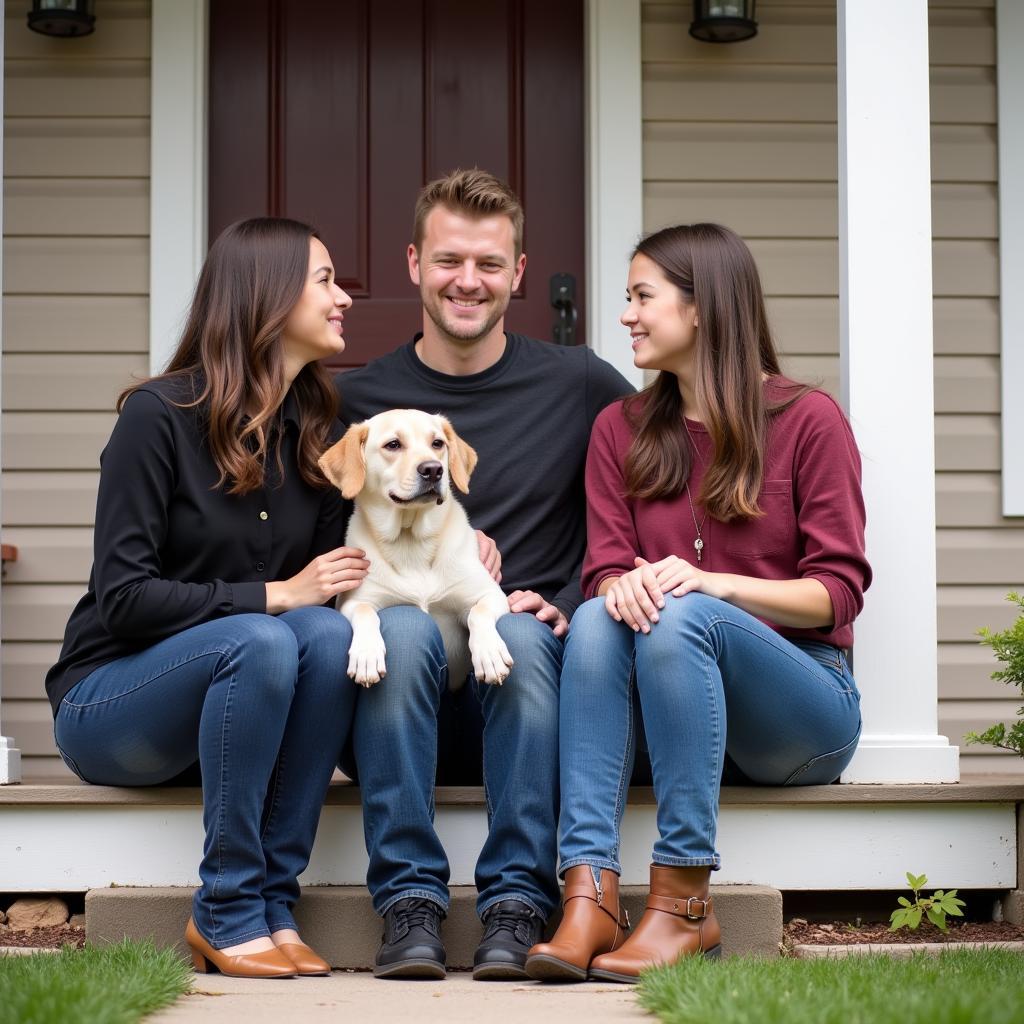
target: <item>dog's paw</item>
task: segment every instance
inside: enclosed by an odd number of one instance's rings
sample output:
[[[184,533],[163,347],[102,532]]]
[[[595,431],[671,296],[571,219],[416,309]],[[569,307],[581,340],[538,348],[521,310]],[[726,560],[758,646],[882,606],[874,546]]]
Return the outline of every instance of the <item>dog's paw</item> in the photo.
[[[509,676],[513,661],[506,645],[496,630],[492,637],[474,642],[471,637],[470,648],[474,674],[479,682],[501,685]]]
[[[358,638],[354,637],[349,652],[348,674],[357,684],[368,687],[378,683],[386,674],[386,650],[382,637],[378,634],[375,636]]]

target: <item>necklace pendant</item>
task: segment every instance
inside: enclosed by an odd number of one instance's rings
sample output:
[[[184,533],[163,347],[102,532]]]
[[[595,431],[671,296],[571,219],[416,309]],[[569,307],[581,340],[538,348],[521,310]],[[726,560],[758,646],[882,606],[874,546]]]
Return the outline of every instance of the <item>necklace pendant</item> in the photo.
[[[699,537],[695,539],[694,544],[698,565],[700,564],[702,557],[702,552],[704,545],[703,540]]]

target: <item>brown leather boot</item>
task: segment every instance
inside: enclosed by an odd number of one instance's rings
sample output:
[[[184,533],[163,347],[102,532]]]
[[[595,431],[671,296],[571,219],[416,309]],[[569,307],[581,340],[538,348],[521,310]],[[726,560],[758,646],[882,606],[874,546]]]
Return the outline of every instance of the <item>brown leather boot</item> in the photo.
[[[619,904],[619,877],[612,871],[603,868],[600,873],[600,887],[595,887],[592,868],[586,864],[567,870],[565,880],[562,920],[552,940],[532,946],[525,965],[526,973],[535,980],[586,981],[591,961],[595,955],[615,950],[622,942],[629,927],[628,916]]]
[[[720,929],[709,893],[710,867],[673,867],[652,865],[650,872],[650,891],[644,916],[636,929],[619,950],[602,955],[592,960],[590,978],[627,983],[636,983],[641,969],[672,963],[686,956],[702,955],[708,958],[717,958],[721,956]]]

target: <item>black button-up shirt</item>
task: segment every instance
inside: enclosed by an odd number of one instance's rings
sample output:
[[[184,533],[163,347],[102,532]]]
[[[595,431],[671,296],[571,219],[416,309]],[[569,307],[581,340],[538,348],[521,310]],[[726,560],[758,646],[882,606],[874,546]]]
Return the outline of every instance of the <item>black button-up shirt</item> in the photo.
[[[226,486],[216,487],[219,472],[207,445],[203,407],[183,408],[172,403],[191,400],[192,386],[179,382],[149,382],[127,398],[102,457],[94,537],[94,561],[87,592],[70,616],[60,657],[46,676],[46,689],[55,714],[69,690],[94,669],[206,621],[233,614],[266,611],[265,583],[295,576],[314,557],[343,544],[346,509],[336,488],[315,489],[302,480],[297,466],[298,408],[291,393],[286,397],[279,420],[283,481],[278,471],[272,438],[264,487],[240,496],[226,494]]]

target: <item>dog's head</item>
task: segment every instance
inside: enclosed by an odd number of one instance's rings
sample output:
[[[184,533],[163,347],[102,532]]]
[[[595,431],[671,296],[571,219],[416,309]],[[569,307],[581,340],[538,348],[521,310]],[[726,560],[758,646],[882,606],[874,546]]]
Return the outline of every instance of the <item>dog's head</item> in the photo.
[[[340,489],[345,498],[353,499],[365,491],[376,499],[403,506],[443,502],[448,495],[448,477],[458,490],[468,494],[469,480],[477,461],[476,452],[458,436],[446,418],[416,410],[390,410],[350,427],[343,438],[321,456],[319,464],[327,479]]]

